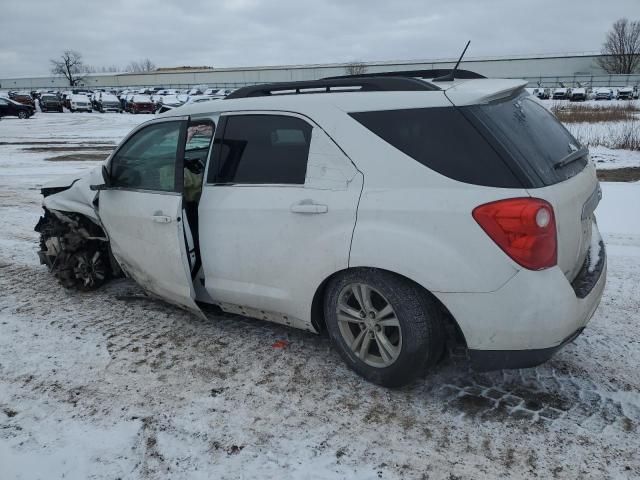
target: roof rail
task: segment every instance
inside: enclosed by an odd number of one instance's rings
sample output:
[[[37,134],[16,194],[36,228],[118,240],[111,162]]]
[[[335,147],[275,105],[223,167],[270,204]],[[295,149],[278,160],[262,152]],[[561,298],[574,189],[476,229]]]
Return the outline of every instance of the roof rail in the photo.
[[[228,95],[225,99],[232,99],[286,94],[333,93],[353,91],[427,91],[440,90],[437,86],[417,79],[401,76],[386,76],[380,77],[376,75],[369,77],[338,77],[320,80],[272,83],[249,86],[241,88]]]
[[[407,77],[433,79],[451,74],[455,69],[431,69],[429,70],[388,71],[386,72],[366,73],[362,74],[328,77],[324,80],[333,79],[349,79],[379,77]],[[458,79],[477,79],[486,78],[486,77],[473,71],[457,69],[454,74],[454,77]]]

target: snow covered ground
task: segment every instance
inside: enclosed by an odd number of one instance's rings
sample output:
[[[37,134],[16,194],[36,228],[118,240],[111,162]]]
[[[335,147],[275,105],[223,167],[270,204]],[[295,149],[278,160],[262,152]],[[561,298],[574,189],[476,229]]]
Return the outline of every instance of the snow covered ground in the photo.
[[[632,136],[638,137],[640,129],[640,114],[636,113],[633,120],[586,123],[569,123],[564,126],[583,144],[589,145],[592,159],[596,162],[598,170],[632,167],[640,167],[640,151],[613,149],[612,147],[623,139]],[[542,105],[549,109],[561,107],[570,108],[574,107],[579,108],[585,107],[605,109],[610,108],[620,108],[631,105],[640,110],[640,101],[636,100],[631,101],[623,100],[599,101],[591,100],[583,102],[577,102],[549,100],[538,100]]]
[[[174,479],[335,478],[375,479],[527,477],[556,478],[638,478],[640,474],[640,219],[640,183],[603,184],[604,198],[596,213],[609,253],[608,281],[603,300],[584,334],[544,365],[534,369],[474,374],[462,360],[448,361],[438,371],[404,389],[391,391],[369,384],[350,372],[331,348],[328,338],[230,315],[201,320],[161,302],[119,299],[119,295],[138,291],[129,281],[117,281],[94,293],[69,292],[60,287],[37,261],[37,234],[32,230],[40,214],[39,185],[55,176],[96,166],[95,160],[144,117],[113,114],[39,114],[27,121],[0,120],[0,446],[0,479],[170,478]],[[68,161],[68,154],[86,153],[85,161]],[[285,348],[273,348],[278,340],[289,342]],[[616,163],[619,151],[608,151]]]

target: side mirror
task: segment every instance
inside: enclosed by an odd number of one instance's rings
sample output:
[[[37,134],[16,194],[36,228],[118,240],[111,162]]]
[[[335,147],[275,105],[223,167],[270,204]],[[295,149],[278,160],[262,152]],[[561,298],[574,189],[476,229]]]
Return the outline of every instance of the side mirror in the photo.
[[[106,165],[102,165],[102,175],[104,182],[103,184],[97,185],[90,185],[90,190],[95,191],[106,190],[110,188],[111,188],[111,181],[110,177],[109,172]]]

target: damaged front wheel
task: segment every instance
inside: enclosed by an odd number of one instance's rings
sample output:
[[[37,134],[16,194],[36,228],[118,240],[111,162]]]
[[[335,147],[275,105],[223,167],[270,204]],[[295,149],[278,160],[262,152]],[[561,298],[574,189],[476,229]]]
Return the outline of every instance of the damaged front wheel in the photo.
[[[111,259],[108,243],[97,225],[79,216],[57,212],[53,213],[47,210],[34,229],[41,234],[39,256],[42,264],[46,264],[50,270],[62,285],[66,288],[88,291],[98,288],[111,278],[118,276],[119,270],[115,261]]]
[[[73,261],[75,265],[73,269],[78,288],[85,290],[91,290],[99,287],[106,281],[108,272],[108,267],[103,258],[103,253],[99,250],[84,250],[73,255]]]

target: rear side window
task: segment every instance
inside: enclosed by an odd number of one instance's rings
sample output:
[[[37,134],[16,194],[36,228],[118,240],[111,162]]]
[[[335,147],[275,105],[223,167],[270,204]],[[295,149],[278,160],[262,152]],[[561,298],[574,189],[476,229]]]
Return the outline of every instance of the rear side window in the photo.
[[[468,111],[476,117],[507,151],[510,158],[514,161],[534,179],[538,178],[543,185],[550,185],[566,180],[583,170],[587,163],[586,156],[561,168],[557,167],[558,162],[562,161],[565,157],[580,148],[580,144],[552,114],[525,92],[517,96],[501,102],[469,107],[463,107],[463,111]]]
[[[349,114],[357,121],[396,148],[420,163],[441,174],[458,181],[479,185],[499,187],[519,188],[523,186],[500,156],[469,121],[454,107],[426,108],[362,112]]]
[[[227,117],[222,140],[216,143],[216,147],[220,150],[218,154],[219,164],[216,178],[215,169],[210,169],[207,181],[211,183],[255,184],[304,184],[312,129],[311,125],[298,118],[281,115],[233,115]]]

